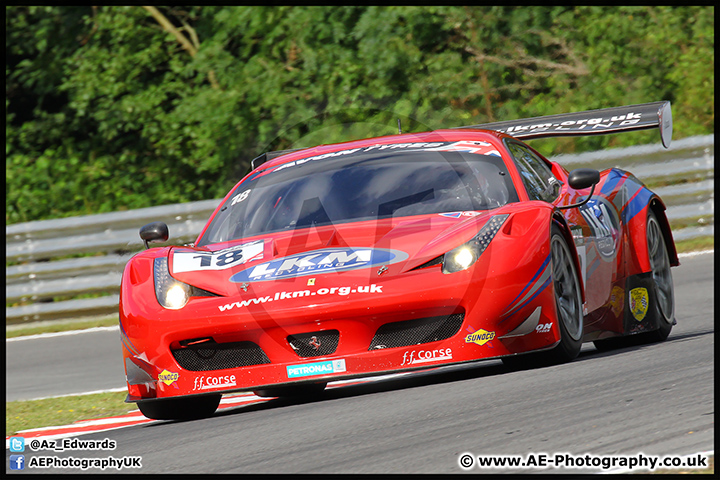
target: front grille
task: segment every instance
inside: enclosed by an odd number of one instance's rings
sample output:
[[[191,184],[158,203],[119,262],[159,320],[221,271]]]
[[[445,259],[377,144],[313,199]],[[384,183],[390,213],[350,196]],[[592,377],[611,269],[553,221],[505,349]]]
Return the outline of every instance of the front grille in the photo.
[[[299,357],[318,357],[333,354],[338,346],[339,338],[339,330],[329,330],[327,331],[320,331],[287,336],[287,340]]]
[[[460,330],[464,317],[464,313],[458,313],[447,316],[432,317],[389,323],[381,326],[377,331],[368,350],[373,350],[381,348],[391,348],[423,344],[446,339],[454,335]]]
[[[271,363],[263,351],[257,344],[247,341],[242,342],[226,343],[219,344],[214,342],[208,342],[188,347],[171,350],[174,357],[181,367],[190,371],[204,371],[226,369]]]

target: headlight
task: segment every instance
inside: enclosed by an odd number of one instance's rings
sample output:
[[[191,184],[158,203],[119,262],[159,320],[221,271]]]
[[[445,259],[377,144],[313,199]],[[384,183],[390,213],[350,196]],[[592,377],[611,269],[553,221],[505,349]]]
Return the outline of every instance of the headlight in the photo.
[[[178,281],[169,274],[167,258],[156,258],[154,262],[154,279],[156,296],[159,303],[165,308],[176,310],[185,306],[190,296],[190,285]]]
[[[475,263],[504,223],[508,216],[507,214],[494,216],[486,223],[478,234],[469,241],[462,245],[444,254],[442,272],[447,274],[465,270]]]

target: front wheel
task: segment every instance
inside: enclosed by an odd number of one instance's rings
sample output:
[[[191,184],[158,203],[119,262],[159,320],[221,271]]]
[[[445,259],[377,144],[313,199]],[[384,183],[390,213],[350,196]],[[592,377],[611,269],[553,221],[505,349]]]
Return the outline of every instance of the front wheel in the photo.
[[[219,405],[222,395],[211,395],[191,397],[186,397],[139,401],[137,403],[138,407],[142,414],[148,418],[158,420],[185,420],[203,418],[211,416],[216,410]]]
[[[571,251],[559,226],[553,223],[551,230],[550,248],[553,285],[558,323],[560,331],[560,342],[553,350],[522,355],[505,357],[501,359],[506,366],[516,368],[554,364],[568,362],[577,357],[581,349],[584,320],[579,278],[574,260]]]
[[[550,245],[551,249],[551,261],[553,285],[555,294],[557,317],[561,335],[560,343],[552,350],[547,353],[556,364],[570,361],[577,357],[581,350],[584,320],[579,278],[573,257],[559,226],[553,223]]]

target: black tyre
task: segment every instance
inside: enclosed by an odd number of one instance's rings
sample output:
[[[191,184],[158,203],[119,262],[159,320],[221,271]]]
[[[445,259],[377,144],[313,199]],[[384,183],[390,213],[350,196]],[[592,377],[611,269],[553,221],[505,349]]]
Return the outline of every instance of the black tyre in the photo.
[[[557,347],[547,353],[552,361],[559,363],[571,361],[577,357],[581,348],[584,322],[579,277],[570,249],[559,227],[553,223],[551,239],[551,260],[553,284],[555,293],[558,320],[561,334],[561,339]]]
[[[552,223],[550,244],[552,276],[558,320],[561,336],[560,342],[556,347],[549,351],[502,358],[503,363],[512,368],[526,366],[562,363],[570,361],[577,357],[581,350],[584,320],[579,278],[571,251],[558,225]]]
[[[652,270],[652,288],[650,312],[654,314],[658,329],[641,335],[645,341],[652,342],[664,341],[669,335],[675,322],[674,313],[674,289],[670,262],[666,244],[658,221],[653,211],[648,208],[648,216],[646,232],[650,262]]]
[[[258,390],[253,392],[256,395],[262,397],[289,397],[312,396],[321,393],[327,385],[327,382],[322,382],[320,383],[316,383],[299,385],[285,386]]]
[[[158,420],[185,420],[203,418],[211,416],[216,410],[221,400],[221,395],[211,395],[192,397],[139,401],[137,404],[142,414],[148,418]]]

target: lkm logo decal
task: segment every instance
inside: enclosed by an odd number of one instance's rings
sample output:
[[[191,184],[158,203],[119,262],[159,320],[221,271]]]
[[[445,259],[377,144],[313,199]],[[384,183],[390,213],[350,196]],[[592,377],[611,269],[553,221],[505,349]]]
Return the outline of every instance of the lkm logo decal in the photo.
[[[408,259],[408,254],[399,250],[370,248],[326,248],[302,253],[263,263],[237,273],[231,277],[230,281],[236,283],[271,280],[332,272],[337,272],[368,268],[378,265],[387,265],[397,263]]]

